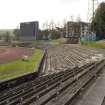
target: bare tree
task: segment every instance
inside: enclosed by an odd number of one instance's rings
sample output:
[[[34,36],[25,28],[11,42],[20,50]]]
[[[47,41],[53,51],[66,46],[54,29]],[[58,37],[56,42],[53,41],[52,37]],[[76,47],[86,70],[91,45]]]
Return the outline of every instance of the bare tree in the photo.
[[[77,22],[81,22],[81,18],[80,15],[78,15],[76,20]]]
[[[74,21],[74,16],[72,14],[70,17],[70,21]]]
[[[54,20],[52,19],[49,24],[49,26],[50,30],[51,30],[55,29],[55,25],[56,27]]]

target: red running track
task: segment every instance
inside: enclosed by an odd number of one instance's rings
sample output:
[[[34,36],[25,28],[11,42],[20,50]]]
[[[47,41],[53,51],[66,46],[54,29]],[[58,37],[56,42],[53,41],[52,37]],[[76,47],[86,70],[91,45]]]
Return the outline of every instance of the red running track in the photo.
[[[20,59],[25,55],[30,56],[34,54],[35,49],[27,48],[1,48],[0,51],[0,64],[4,64],[15,60]]]

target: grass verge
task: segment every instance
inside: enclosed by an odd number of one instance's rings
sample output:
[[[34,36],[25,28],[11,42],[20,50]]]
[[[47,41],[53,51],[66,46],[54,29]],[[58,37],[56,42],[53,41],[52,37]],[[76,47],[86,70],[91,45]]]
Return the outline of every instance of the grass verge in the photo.
[[[14,61],[7,64],[4,64],[0,65],[0,81],[3,80],[5,80],[17,77],[22,75],[36,71],[37,71],[38,66],[43,54],[43,52],[41,50],[37,49],[35,49],[35,54],[33,56],[29,57],[29,60],[27,61],[22,61],[21,59],[19,60]]]
[[[67,39],[65,38],[58,38],[60,39],[47,40],[37,40],[33,42],[34,45],[38,45],[51,44],[55,44],[53,45],[59,44],[63,44],[67,43]]]
[[[105,48],[105,44],[99,43],[98,43],[95,41],[81,41],[81,45],[88,47],[97,48]]]
[[[67,40],[66,38],[58,38],[60,39],[52,40],[51,39],[50,44],[64,44],[68,41]]]

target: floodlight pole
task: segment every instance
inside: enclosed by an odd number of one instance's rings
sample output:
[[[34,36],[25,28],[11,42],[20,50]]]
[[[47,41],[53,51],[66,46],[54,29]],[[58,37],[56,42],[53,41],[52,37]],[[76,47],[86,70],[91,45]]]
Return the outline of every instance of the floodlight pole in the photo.
[[[95,4],[94,0],[92,0],[93,4],[93,16],[92,16],[94,20],[94,2]]]

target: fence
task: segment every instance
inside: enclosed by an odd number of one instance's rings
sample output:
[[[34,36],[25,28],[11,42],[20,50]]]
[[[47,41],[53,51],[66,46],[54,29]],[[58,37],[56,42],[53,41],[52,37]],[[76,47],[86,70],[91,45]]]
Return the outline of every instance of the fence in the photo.
[[[89,34],[87,35],[81,35],[81,40],[84,41],[95,41],[96,39],[96,34]]]

